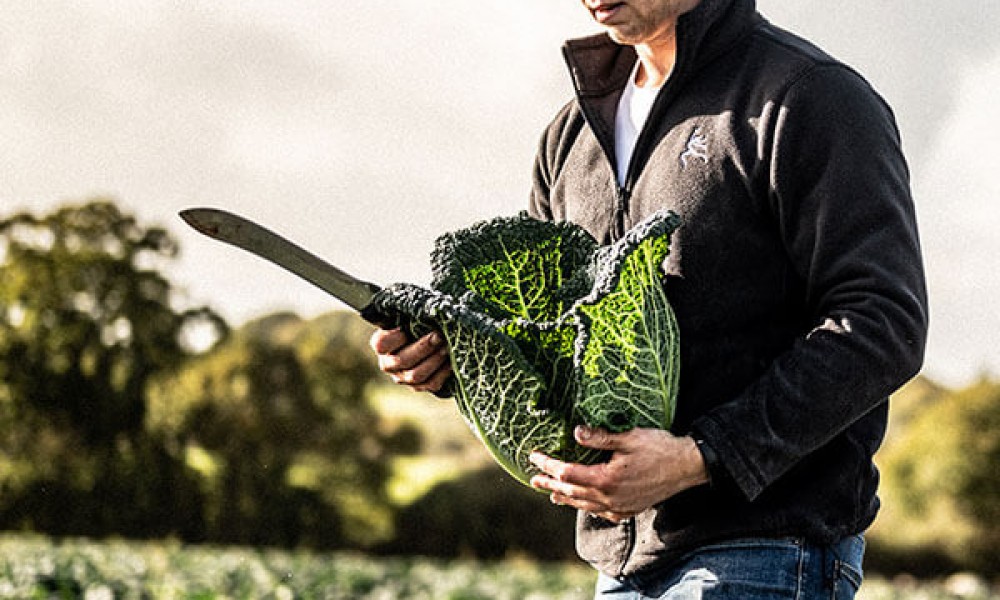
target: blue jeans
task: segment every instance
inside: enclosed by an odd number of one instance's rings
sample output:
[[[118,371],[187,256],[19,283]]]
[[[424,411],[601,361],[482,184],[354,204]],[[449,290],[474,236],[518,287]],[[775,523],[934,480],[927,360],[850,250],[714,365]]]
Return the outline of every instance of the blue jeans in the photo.
[[[601,574],[597,582],[595,600],[818,600],[853,600],[862,580],[862,561],[865,543],[861,535],[847,537],[829,546],[814,545],[798,539],[742,539],[706,546],[688,555],[665,571],[620,580]]]

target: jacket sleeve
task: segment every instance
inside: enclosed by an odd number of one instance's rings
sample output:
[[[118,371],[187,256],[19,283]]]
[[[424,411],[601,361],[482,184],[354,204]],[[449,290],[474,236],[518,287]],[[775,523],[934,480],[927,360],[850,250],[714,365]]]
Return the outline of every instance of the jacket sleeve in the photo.
[[[549,135],[547,130],[542,138],[534,160],[532,175],[532,183],[529,200],[528,209],[529,214],[534,218],[542,220],[553,220],[550,202],[551,174],[549,159],[547,150]]]
[[[573,140],[582,127],[583,121],[575,101],[571,101],[560,109],[543,132],[538,145],[532,172],[532,184],[528,207],[529,214],[536,219],[545,220],[562,220],[566,217],[564,207],[553,205],[551,192],[557,176],[556,166],[565,160],[565,153],[571,149]]]
[[[790,262],[805,291],[803,299],[813,327],[770,365],[763,375],[737,397],[695,420],[693,430],[715,453],[714,477],[725,477],[750,501],[796,464],[885,401],[891,393],[917,373],[922,364],[928,317],[925,284],[914,208],[909,189],[909,176],[892,112],[863,79],[845,66],[826,65],[813,68],[791,84],[764,130],[763,159],[769,162],[769,205]]]

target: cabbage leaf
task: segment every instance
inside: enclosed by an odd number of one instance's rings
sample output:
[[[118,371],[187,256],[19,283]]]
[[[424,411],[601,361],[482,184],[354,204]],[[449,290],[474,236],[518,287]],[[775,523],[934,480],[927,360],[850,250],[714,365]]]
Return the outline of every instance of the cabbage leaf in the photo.
[[[590,464],[607,459],[606,454],[579,446],[572,437],[574,426],[584,424],[617,432],[639,427],[668,429],[673,419],[679,372],[679,345],[677,324],[663,286],[663,265],[680,218],[672,212],[660,210],[612,245],[601,247],[591,235],[573,223],[534,220],[525,213],[494,219],[438,238],[432,258],[433,289],[399,283],[380,291],[372,305],[383,313],[407,315],[415,335],[437,328],[446,336],[454,374],[451,391],[460,412],[498,463],[525,485],[536,471],[527,458],[534,450],[568,461]]]

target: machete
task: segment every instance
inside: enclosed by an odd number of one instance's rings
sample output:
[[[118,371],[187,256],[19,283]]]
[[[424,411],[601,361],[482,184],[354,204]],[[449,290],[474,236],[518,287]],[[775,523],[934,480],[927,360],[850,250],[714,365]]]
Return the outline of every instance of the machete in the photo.
[[[201,234],[232,245],[257,255],[301,277],[340,300],[358,312],[366,320],[382,327],[390,328],[399,325],[398,314],[395,319],[372,308],[372,299],[382,289],[375,284],[360,280],[332,265],[285,238],[246,218],[223,210],[212,208],[191,208],[180,212],[180,217]]]

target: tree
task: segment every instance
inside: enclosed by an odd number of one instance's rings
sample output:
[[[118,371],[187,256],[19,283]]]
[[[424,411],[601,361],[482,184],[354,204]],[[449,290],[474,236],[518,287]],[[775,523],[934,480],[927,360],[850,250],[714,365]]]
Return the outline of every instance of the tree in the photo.
[[[185,493],[183,475],[154,441],[145,436],[146,388],[152,378],[181,364],[191,353],[183,341],[193,327],[209,324],[221,337],[226,325],[211,309],[175,310],[171,285],[157,269],[177,254],[177,245],[163,228],[143,226],[109,200],[97,200],[81,205],[65,206],[44,217],[22,212],[0,221],[0,436],[0,477],[5,492],[0,499],[0,524],[9,527],[38,527],[54,533],[104,533],[114,523],[135,534],[164,526],[164,492]]]
[[[373,544],[391,535],[393,511],[385,491],[391,457],[416,450],[420,439],[411,427],[388,427],[366,399],[369,383],[381,376],[366,345],[372,328],[353,314],[335,313],[307,322],[287,313],[255,320],[233,334],[211,309],[176,310],[173,289],[160,269],[178,253],[177,245],[163,228],[143,226],[109,201],[98,200],[40,216],[20,212],[0,222],[0,459],[0,528],[32,529],[53,534],[155,536],[174,534],[186,540],[322,546]],[[207,328],[218,343],[201,353],[184,341]]]
[[[366,344],[372,328],[354,314],[340,312],[305,321],[290,313],[271,315],[248,323],[211,352],[158,384],[151,397],[150,428],[167,439],[174,454],[199,472],[206,503],[207,534],[210,539],[238,543],[326,547],[370,545],[391,534],[391,509],[385,490],[391,457],[416,450],[415,434],[405,427],[386,431],[376,410],[366,402],[366,388],[380,376]]]
[[[903,555],[911,565],[919,562],[927,570],[971,569],[994,575],[999,572],[996,558],[1000,552],[1000,434],[1000,383],[984,379],[961,390],[953,391],[923,387],[928,394],[910,407],[908,422],[895,433],[878,458],[884,477],[882,492],[884,507],[873,532],[873,539],[884,553]]]

